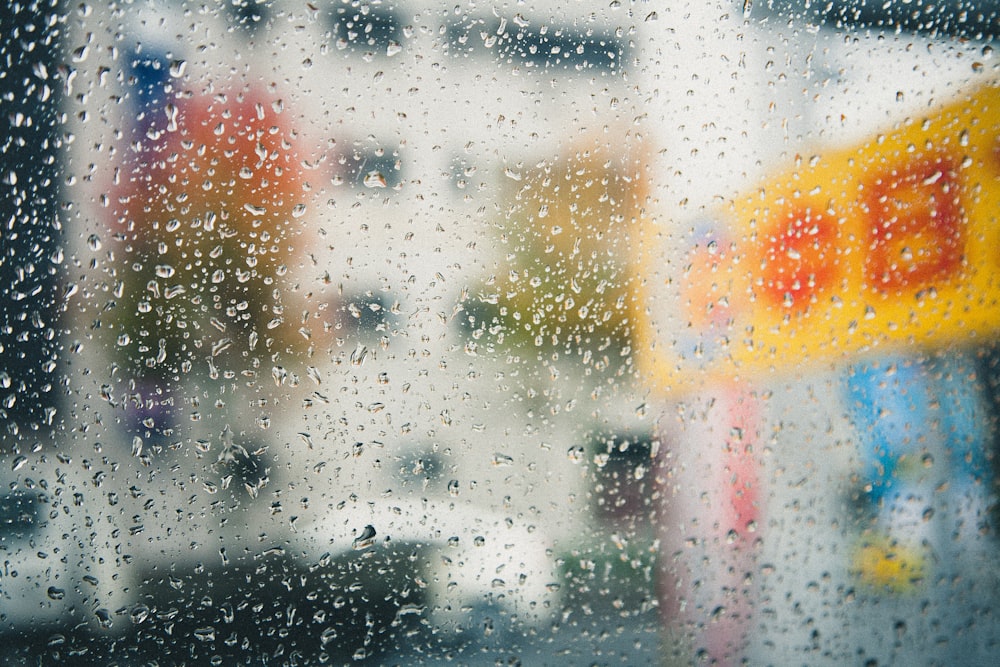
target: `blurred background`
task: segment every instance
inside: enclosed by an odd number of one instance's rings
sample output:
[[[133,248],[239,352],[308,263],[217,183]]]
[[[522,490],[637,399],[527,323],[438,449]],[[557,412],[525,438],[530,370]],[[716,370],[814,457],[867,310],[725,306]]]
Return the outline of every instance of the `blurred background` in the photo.
[[[130,665],[483,664],[991,664],[997,639],[996,472],[1000,294],[993,278],[1000,202],[1000,82],[994,48],[997,2],[810,2],[609,3],[259,2],[46,2],[2,8],[3,25],[0,346],[0,631],[4,664]]]

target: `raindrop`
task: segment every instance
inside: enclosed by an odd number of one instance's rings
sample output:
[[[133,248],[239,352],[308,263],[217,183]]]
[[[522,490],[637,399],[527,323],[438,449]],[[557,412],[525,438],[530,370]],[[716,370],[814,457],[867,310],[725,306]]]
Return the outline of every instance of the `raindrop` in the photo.
[[[110,629],[113,625],[111,613],[107,608],[99,608],[94,612],[100,626],[105,629]]]
[[[131,619],[134,624],[140,624],[148,618],[150,613],[149,607],[141,604],[132,608],[129,613]]]
[[[499,467],[508,467],[513,465],[514,459],[510,456],[505,454],[499,453],[495,453],[492,458],[492,465]]]
[[[215,631],[214,627],[209,626],[207,627],[199,628],[194,631],[194,637],[200,641],[205,642],[210,642],[215,640]]]
[[[370,524],[365,526],[360,535],[352,541],[352,548],[356,550],[360,550],[368,548],[374,545],[375,538],[377,533],[374,527]]]
[[[373,170],[366,174],[363,179],[363,183],[366,187],[373,188],[383,188],[387,187],[387,180],[383,174],[377,170]]]
[[[184,74],[188,63],[182,59],[177,59],[170,62],[169,71],[170,76],[175,78],[182,77]]]
[[[211,353],[214,358],[231,347],[233,343],[231,338],[224,338],[212,344]]]
[[[359,345],[352,353],[350,359],[352,365],[357,366],[361,366],[366,359],[368,352],[367,347],[363,345]]]

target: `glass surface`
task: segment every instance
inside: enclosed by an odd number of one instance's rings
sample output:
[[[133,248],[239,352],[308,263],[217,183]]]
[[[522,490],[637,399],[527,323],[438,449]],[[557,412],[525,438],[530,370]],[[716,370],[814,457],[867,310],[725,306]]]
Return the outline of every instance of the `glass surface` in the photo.
[[[1000,241],[1000,72],[993,48],[1000,6],[992,1],[542,2],[86,2],[44,1],[1,8],[0,323],[0,662],[13,665],[992,664],[997,645],[997,417],[1000,412],[1000,298],[993,250]]]

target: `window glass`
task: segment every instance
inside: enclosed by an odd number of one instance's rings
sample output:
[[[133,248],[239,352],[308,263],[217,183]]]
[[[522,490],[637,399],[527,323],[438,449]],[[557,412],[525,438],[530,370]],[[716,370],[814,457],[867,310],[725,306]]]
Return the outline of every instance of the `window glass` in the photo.
[[[216,4],[166,0],[100,3],[41,0],[2,7],[0,215],[0,663],[16,665],[607,664],[989,664],[1000,635],[995,617],[1000,318],[994,272],[1000,183],[1000,75],[993,50],[999,7],[995,1],[601,3],[244,0]]]

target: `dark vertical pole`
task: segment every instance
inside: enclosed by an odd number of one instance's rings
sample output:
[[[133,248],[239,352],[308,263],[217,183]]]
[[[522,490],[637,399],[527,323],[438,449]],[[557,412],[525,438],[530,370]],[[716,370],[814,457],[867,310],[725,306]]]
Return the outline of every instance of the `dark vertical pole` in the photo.
[[[40,0],[34,4],[0,3],[0,134],[0,452],[9,453],[27,433],[48,429],[56,419],[57,367],[59,354],[57,281],[61,262],[59,212],[59,97],[63,85],[57,79],[59,21],[57,0]]]

